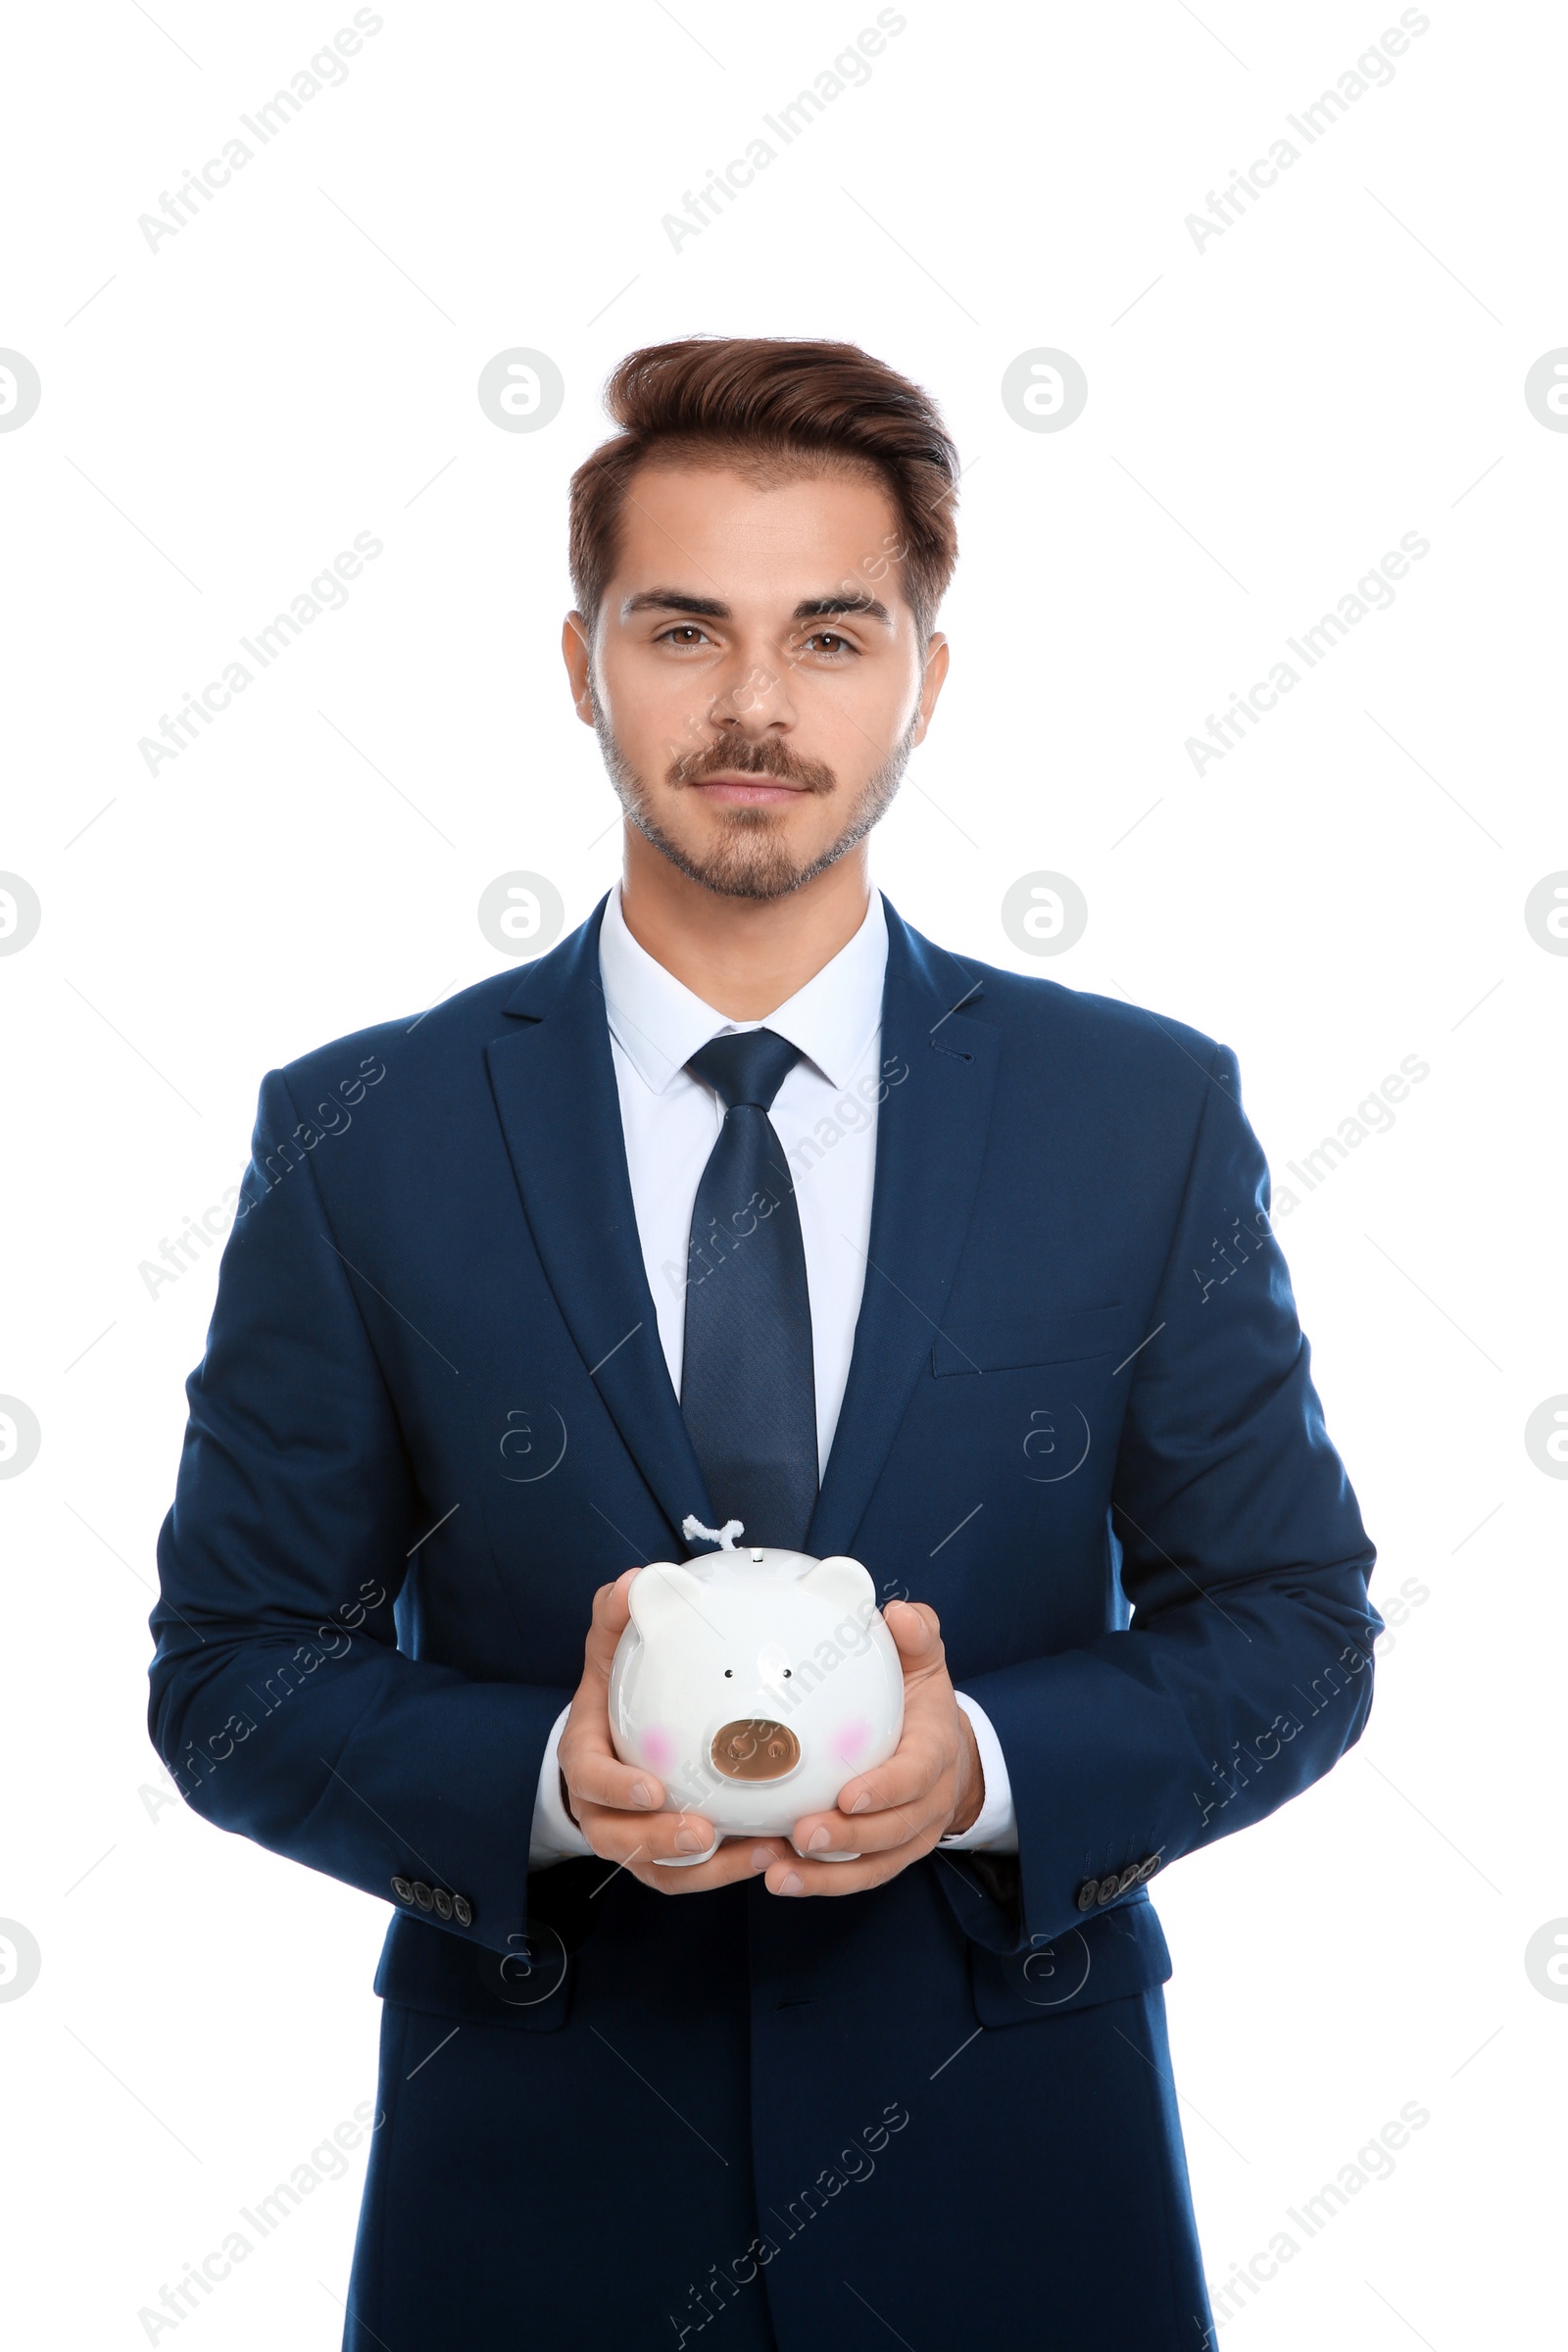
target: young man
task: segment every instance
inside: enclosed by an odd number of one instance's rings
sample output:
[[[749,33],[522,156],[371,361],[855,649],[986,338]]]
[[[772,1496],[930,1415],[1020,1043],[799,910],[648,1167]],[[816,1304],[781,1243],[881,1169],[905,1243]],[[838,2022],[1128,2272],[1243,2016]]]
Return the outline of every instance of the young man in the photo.
[[[1231,1053],[1174,1021],[960,958],[917,935],[868,885],[866,839],[932,719],[949,660],[932,622],[955,557],[956,454],[926,395],[851,345],[700,339],[633,354],[609,386],[617,432],[573,477],[566,670],[626,811],[624,878],[576,932],[538,961],[269,1075],[161,1553],[151,1724],[162,1756],[204,1816],[394,1903],[381,1968],[383,2071],[345,2341],[357,2352],[678,2346],[713,2328],[737,2351],[1048,2342],[1065,2352],[1196,2352],[1211,2339],[1162,2015],[1168,1956],[1146,1885],[1185,1853],[1260,1818],[1325,1771],[1362,1729],[1371,1680],[1370,1544],[1321,1418]],[[751,1541],[866,1563],[906,1669],[902,1744],[785,1837],[723,1839],[611,1745],[608,1672],[640,1563],[692,1557],[732,1515]]]

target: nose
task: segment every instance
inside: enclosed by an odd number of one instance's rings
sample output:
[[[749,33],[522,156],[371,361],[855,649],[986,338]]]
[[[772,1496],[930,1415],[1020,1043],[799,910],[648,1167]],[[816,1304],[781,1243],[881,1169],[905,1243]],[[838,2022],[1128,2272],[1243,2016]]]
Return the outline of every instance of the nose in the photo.
[[[710,713],[713,725],[745,736],[766,734],[779,727],[789,727],[793,717],[785,676],[781,670],[761,662],[751,662],[741,676],[732,678],[719,695]]]
[[[747,1782],[763,1782],[779,1779],[792,1770],[800,1759],[800,1744],[792,1730],[768,1719],[749,1719],[725,1724],[714,1736],[710,1749],[713,1767],[728,1779]]]

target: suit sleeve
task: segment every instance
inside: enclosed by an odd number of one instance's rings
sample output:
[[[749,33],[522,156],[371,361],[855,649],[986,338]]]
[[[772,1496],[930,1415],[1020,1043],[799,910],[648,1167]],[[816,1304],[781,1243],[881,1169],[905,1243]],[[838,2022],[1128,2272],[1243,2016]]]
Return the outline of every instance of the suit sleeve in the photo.
[[[185,1798],[205,1819],[426,1918],[441,1930],[506,1952],[525,1933],[530,1831],[545,1745],[569,1690],[480,1680],[399,1652],[392,1608],[432,1514],[417,1492],[393,1405],[329,1228],[308,1152],[287,1146],[299,1123],[283,1075],[265,1080],[250,1162],[224,1257],[205,1355],[187,1383],[189,1413],[174,1501],[158,1540],[161,1596],[152,1616],[150,1736]]]
[[[952,1860],[990,1899],[955,1911],[976,1940],[1004,1954],[1053,1940],[1093,1912],[1137,1901],[1155,1871],[1265,1816],[1320,1777],[1360,1735],[1371,1703],[1372,1645],[1383,1625],[1366,1596],[1374,1554],[1342,1464],[1328,1438],[1284,1260],[1271,1229],[1267,1164],[1242,1109],[1235,1057],[1220,1047],[1210,1067],[1184,1192],[1146,1344],[1120,1377],[1131,1378],[1113,1481],[1110,1529],[1131,1622],[1076,1649],[965,1678],[965,1688],[989,1715],[1006,1761],[1017,1824],[1018,1862]]]

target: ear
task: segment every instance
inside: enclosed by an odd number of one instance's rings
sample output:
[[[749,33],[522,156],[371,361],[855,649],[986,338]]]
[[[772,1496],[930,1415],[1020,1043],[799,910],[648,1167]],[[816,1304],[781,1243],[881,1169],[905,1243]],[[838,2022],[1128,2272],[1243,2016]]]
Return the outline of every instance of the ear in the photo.
[[[833,1555],[816,1563],[799,1580],[802,1587],[829,1602],[837,1611],[859,1611],[867,1621],[877,1605],[873,1581],[864,1566],[847,1555]]]
[[[568,675],[573,703],[580,720],[591,727],[594,723],[591,690],[592,659],[592,627],[580,612],[573,611],[565,617],[563,630],[563,653]]]
[[[631,1618],[644,1640],[651,1640],[657,1631],[669,1629],[678,1620],[689,1620],[692,1606],[700,1607],[701,1584],[688,1568],[677,1563],[660,1562],[647,1564],[633,1580],[627,1592]]]
[[[949,643],[942,631],[934,631],[929,638],[924,656],[922,679],[912,743],[916,747],[924,741],[948,671],[950,657]]]

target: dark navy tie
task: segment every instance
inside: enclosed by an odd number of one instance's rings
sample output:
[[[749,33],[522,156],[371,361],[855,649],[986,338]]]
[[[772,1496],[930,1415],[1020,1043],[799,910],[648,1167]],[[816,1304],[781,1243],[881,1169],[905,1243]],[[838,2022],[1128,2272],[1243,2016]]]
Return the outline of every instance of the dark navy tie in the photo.
[[[818,1460],[810,1309],[803,1242],[791,1172],[767,1111],[801,1050],[766,1028],[715,1037],[685,1065],[716,1091],[727,1114],[698,1188],[691,1228],[680,1406],[719,1522],[739,1518],[748,1544],[802,1549],[818,1491]]]

